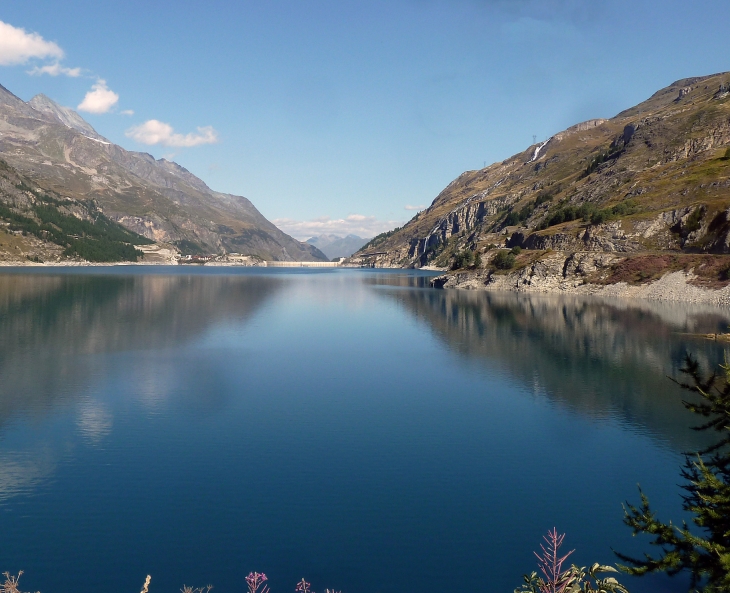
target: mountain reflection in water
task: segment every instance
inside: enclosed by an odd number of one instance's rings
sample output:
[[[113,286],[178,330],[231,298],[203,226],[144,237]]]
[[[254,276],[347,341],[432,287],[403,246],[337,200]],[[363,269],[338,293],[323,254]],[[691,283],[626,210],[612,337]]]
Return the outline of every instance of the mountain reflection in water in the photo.
[[[634,498],[640,480],[662,514],[677,513],[678,453],[702,443],[666,374],[675,377],[688,350],[709,369],[724,359],[724,346],[685,334],[724,331],[730,319],[728,312],[708,307],[429,289],[427,275],[417,271],[351,270],[108,269],[19,271],[0,274],[0,524],[9,542],[0,570],[24,570],[27,590],[123,593],[135,589],[149,573],[155,590],[178,590],[183,582],[212,582],[219,591],[235,591],[249,570],[266,571],[274,592],[286,591],[303,575],[321,590],[332,585],[349,593],[463,590],[512,590],[535,562],[530,552],[553,524],[565,531],[579,563],[614,562],[609,545],[631,552],[632,538],[621,522],[621,500]],[[631,593],[650,593],[656,581],[631,582]],[[682,583],[660,581],[665,591],[682,591]]]
[[[726,332],[730,321],[730,311],[708,306],[646,301],[453,290],[381,292],[400,302],[410,313],[430,326],[435,334],[460,356],[520,381],[537,396],[544,396],[582,413],[598,417],[616,416],[639,430],[646,430],[682,452],[706,444],[706,435],[687,430],[689,417],[680,400],[687,395],[667,377],[679,378],[687,352],[694,356],[706,371],[716,370],[729,347],[691,334]]]
[[[279,279],[267,276],[125,275],[84,274],[79,276],[65,273],[58,275],[22,274],[0,275],[0,427],[16,412],[35,414],[48,412],[56,399],[85,392],[99,373],[98,361],[83,355],[142,350],[157,350],[175,347],[198,336],[220,321],[244,322],[283,286]],[[159,382],[161,369],[150,369],[149,378],[138,377],[140,381]]]

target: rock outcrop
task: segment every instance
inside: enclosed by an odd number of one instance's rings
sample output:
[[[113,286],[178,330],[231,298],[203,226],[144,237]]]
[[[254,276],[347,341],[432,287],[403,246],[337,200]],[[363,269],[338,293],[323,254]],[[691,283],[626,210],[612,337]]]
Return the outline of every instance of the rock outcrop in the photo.
[[[446,187],[429,206],[398,231],[375,239],[350,260],[353,265],[450,269],[479,255],[482,263],[476,270],[453,272],[478,278],[495,272],[489,263],[493,249],[518,247],[535,253],[529,264],[536,269],[512,274],[516,284],[523,273],[539,279],[541,265],[552,270],[553,252],[561,252],[564,262],[577,252],[628,256],[645,253],[730,254],[730,72],[711,76],[681,80],[654,94],[650,99],[611,118],[582,122],[512,157],[481,170],[465,172]],[[560,275],[550,281],[557,286],[569,280]],[[470,258],[460,256],[467,251],[473,252]]]

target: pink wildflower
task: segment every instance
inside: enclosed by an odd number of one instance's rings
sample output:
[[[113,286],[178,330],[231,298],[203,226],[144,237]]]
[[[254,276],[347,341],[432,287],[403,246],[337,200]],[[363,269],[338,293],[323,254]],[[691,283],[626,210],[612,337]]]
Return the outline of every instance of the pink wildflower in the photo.
[[[263,585],[264,582],[268,580],[264,573],[251,572],[245,579],[248,585],[249,593],[268,593],[269,589],[268,586]]]

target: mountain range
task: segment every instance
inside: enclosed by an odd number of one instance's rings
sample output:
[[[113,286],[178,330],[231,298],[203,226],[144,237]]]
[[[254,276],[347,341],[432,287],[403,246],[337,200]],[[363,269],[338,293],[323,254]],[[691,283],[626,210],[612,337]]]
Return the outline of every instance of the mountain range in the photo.
[[[320,250],[330,259],[348,257],[360,249],[368,240],[353,234],[349,234],[344,237],[332,234],[324,234],[307,239],[306,243],[312,245]]]
[[[244,197],[213,191],[201,180],[181,166],[165,159],[157,159],[146,153],[128,151],[101,136],[73,110],[58,104],[44,95],[38,95],[25,102],[0,85],[0,156],[10,174],[21,179],[30,190],[20,197],[14,192],[0,192],[0,203],[37,224],[46,224],[37,216],[39,194],[61,203],[61,216],[87,217],[92,223],[99,216],[153,242],[164,244],[183,253],[238,253],[265,260],[323,261],[328,258],[314,246],[293,239],[271,223]],[[45,199],[42,207],[54,209],[59,205]]]
[[[674,269],[692,270],[716,283],[727,284],[730,278],[727,259],[706,254],[730,254],[730,72],[680,80],[655,93],[649,99],[608,119],[596,119],[579,123],[511,157],[480,170],[466,171],[453,181],[433,200],[432,204],[399,229],[377,236],[352,257],[352,263],[377,267],[432,267],[469,271],[480,278],[477,285],[489,285],[500,274],[512,274],[510,283],[530,286],[548,267],[559,281],[583,282],[628,280],[642,282]]]

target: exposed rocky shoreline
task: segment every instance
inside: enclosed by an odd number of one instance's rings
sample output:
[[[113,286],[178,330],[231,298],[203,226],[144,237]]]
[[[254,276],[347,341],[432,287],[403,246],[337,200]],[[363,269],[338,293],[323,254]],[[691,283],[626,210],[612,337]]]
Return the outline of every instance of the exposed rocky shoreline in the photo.
[[[432,286],[439,288],[454,288],[472,290],[506,291],[531,293],[589,295],[650,300],[710,304],[724,306],[730,305],[730,285],[719,288],[697,285],[698,277],[692,270],[670,272],[655,280],[633,284],[628,282],[606,283],[601,282],[613,264],[623,259],[619,254],[587,252],[570,253],[554,252],[539,260],[518,270],[501,273],[486,269],[444,274],[433,279]]]

